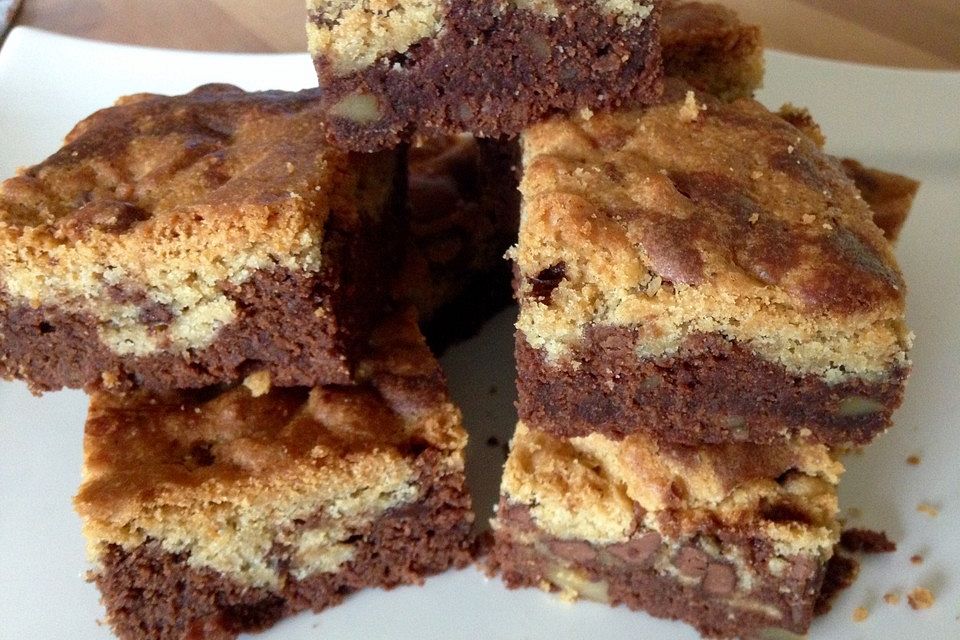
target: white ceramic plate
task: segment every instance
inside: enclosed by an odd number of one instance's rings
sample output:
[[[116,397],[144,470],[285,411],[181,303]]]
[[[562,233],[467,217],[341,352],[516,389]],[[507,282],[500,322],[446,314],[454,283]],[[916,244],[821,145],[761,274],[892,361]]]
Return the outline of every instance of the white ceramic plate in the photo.
[[[842,492],[843,506],[863,513],[851,523],[886,530],[899,544],[897,553],[867,558],[859,581],[839,599],[831,614],[814,622],[812,638],[960,638],[960,534],[960,465],[957,433],[960,410],[960,218],[958,190],[960,179],[960,74],[908,72],[833,63],[770,52],[764,102],[775,108],[786,101],[809,106],[828,134],[830,151],[923,179],[924,185],[897,251],[910,288],[910,320],[916,333],[915,369],[896,429],[851,461]],[[31,397],[20,383],[0,383],[0,640],[63,638],[86,640],[111,638],[94,587],[84,582],[84,543],[70,502],[79,480],[85,399],[78,391]],[[122,94],[145,91],[182,93],[203,82],[232,82],[246,89],[297,89],[314,83],[312,67],[306,55],[228,55],[166,51],[96,43],[20,28],[13,30],[0,54],[0,177],[51,154],[74,123]],[[564,604],[535,590],[510,592],[472,569],[432,578],[423,588],[402,588],[389,593],[371,589],[324,613],[295,617],[259,637],[264,640],[317,638],[528,639],[589,638],[595,640],[697,637],[688,627],[590,603]],[[463,408],[472,437],[469,469],[480,519],[486,519],[496,498],[502,450],[486,443],[490,435],[506,442],[513,428],[512,313],[495,318],[478,338],[453,350],[443,359],[454,395]],[[920,612],[883,603],[880,596],[889,591],[904,593],[917,585],[931,588],[938,599],[932,609]],[[865,605],[871,613],[865,622],[853,623],[852,610]],[[920,501],[939,507],[936,518],[916,512]],[[904,462],[911,453],[923,457],[919,467]],[[917,552],[926,559],[919,567],[908,560]]]

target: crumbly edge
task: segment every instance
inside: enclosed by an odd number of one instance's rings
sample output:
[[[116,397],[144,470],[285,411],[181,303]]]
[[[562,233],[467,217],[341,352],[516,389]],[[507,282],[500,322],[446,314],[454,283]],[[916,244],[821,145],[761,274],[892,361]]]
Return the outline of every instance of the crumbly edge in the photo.
[[[163,351],[178,352],[210,346],[220,330],[235,319],[239,309],[223,288],[240,286],[262,270],[287,269],[295,272],[318,273],[323,266],[322,248],[325,226],[332,210],[351,219],[359,213],[370,220],[378,217],[390,190],[358,173],[382,174],[393,170],[384,165],[393,161],[389,154],[360,163],[359,172],[335,155],[319,153],[313,167],[294,167],[293,171],[313,175],[291,182],[300,186],[280,202],[248,203],[224,211],[221,205],[187,207],[150,218],[122,235],[94,228],[73,242],[65,242],[47,225],[25,228],[8,226],[0,229],[0,257],[3,261],[2,284],[11,303],[33,307],[56,306],[95,317],[100,341],[117,355],[140,357]],[[172,317],[161,330],[140,320],[144,303],[168,309]],[[360,182],[375,185],[371,194],[360,193]]]
[[[361,2],[350,0],[307,0],[307,8],[310,18],[307,24],[308,51],[315,57],[324,59],[335,76],[343,76],[361,71],[394,54],[403,54],[413,45],[425,39],[435,37],[443,30],[447,6],[451,0],[365,0]],[[618,25],[636,27],[652,13],[652,5],[632,0],[598,0],[596,4],[600,10],[617,17]],[[497,11],[520,10],[542,15],[553,20],[561,15],[563,2],[555,0],[509,0],[498,6]]]
[[[672,458],[670,452],[643,436],[632,436],[622,441],[613,441],[599,434],[565,440],[529,428],[521,422],[515,431],[500,490],[506,503],[526,505],[539,528],[560,539],[578,539],[603,544],[626,542],[637,528],[637,513],[644,528],[658,533],[666,540],[679,540],[701,530],[722,527],[737,529],[749,522],[758,536],[766,540],[782,557],[808,554],[829,556],[839,537],[838,510],[836,487],[844,468],[823,445],[791,445],[790,463],[774,477],[748,477],[730,485],[721,474],[723,449],[705,447],[699,460],[693,462]],[[804,514],[804,523],[764,517],[764,510],[783,503]],[[756,455],[763,455],[761,446]]]
[[[214,570],[240,584],[255,587],[277,588],[283,578],[270,553],[278,544],[287,548],[291,563],[287,570],[298,579],[317,573],[333,572],[352,557],[351,533],[376,520],[386,512],[416,502],[422,492],[416,459],[385,447],[365,454],[348,455],[345,464],[325,465],[321,459],[286,469],[282,474],[248,476],[227,483],[211,481],[195,487],[159,486],[141,496],[140,502],[109,517],[89,513],[83,500],[83,487],[76,503],[88,544],[88,554],[95,567],[112,544],[128,551],[155,539],[164,552],[188,555],[188,566]],[[462,450],[444,454],[436,473],[463,473]],[[299,521],[317,523],[312,527],[296,526]],[[330,455],[320,447],[316,448],[318,456]]]

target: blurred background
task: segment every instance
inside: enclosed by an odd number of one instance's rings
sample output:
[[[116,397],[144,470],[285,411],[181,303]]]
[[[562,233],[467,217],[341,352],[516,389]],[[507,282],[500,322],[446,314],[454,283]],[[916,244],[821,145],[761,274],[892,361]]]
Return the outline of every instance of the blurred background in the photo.
[[[839,60],[903,67],[935,69],[960,69],[960,0],[718,0],[738,11],[744,20],[763,26],[769,47]],[[115,42],[198,50],[258,52],[287,52],[304,50],[304,0],[25,0],[15,23],[34,26],[61,33]]]

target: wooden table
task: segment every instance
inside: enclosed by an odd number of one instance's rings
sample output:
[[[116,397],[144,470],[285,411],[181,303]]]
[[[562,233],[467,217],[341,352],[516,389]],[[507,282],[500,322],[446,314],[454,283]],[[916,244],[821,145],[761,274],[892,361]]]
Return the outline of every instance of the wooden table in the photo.
[[[738,10],[744,18],[764,26],[769,47],[835,59],[895,66],[937,69],[960,69],[960,0],[720,0]],[[108,41],[197,50],[261,52],[285,52],[304,50],[304,0],[68,0],[26,0],[16,23],[68,34]]]

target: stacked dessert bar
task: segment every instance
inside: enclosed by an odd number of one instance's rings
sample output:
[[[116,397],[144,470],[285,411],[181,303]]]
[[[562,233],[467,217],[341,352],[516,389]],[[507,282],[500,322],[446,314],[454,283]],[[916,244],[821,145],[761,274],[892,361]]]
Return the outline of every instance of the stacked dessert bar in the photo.
[[[124,639],[232,638],[304,609],[321,610],[363,587],[408,584],[470,560],[471,506],[464,475],[465,431],[422,330],[436,349],[471,333],[514,292],[521,305],[516,338],[520,418],[505,467],[489,565],[511,586],[535,586],[685,620],[710,637],[743,637],[805,631],[839,532],[836,488],[843,470],[838,455],[888,429],[909,369],[903,281],[890,249],[916,190],[916,182],[825,156],[820,128],[802,108],[772,113],[749,99],[764,73],[760,33],[723,7],[692,2],[633,0],[309,0],[308,38],[321,88],[297,93],[208,85],[182,96],[133,95],[81,121],[55,155],[0,185],[0,375],[25,381],[36,393],[74,386],[89,392],[82,485],[76,500],[110,626]]]
[[[389,311],[390,275],[400,264],[406,170],[401,150],[356,155],[328,145],[317,114],[316,91],[249,93],[216,84],[182,96],[133,95],[77,124],[61,151],[3,184],[0,195],[3,306],[0,315],[3,372],[41,390],[83,386],[92,396],[85,430],[83,482],[76,500],[110,625],[123,639],[221,637],[264,628],[287,614],[306,609],[320,610],[359,588],[422,582],[425,576],[468,563],[472,512],[464,474],[465,433],[438,366],[410,313]]]
[[[688,622],[709,638],[754,638],[807,633],[828,561],[839,538],[837,487],[843,468],[838,458],[844,449],[865,444],[888,427],[908,374],[910,337],[904,323],[904,285],[889,244],[849,174],[858,172],[821,152],[819,132],[808,115],[796,109],[774,114],[748,98],[729,103],[708,94],[703,86],[729,98],[751,93],[754,47],[729,47],[705,66],[667,47],[667,41],[688,43],[720,30],[716,22],[671,41],[664,29],[665,90],[658,104],[643,108],[556,118],[527,128],[522,135],[521,222],[514,258],[520,310],[516,338],[520,419],[505,468],[489,566],[511,587],[536,586],[570,598],[589,598]],[[745,33],[725,11],[710,9],[731,33]],[[664,12],[679,21],[692,6]],[[696,72],[705,67],[714,82]]]

